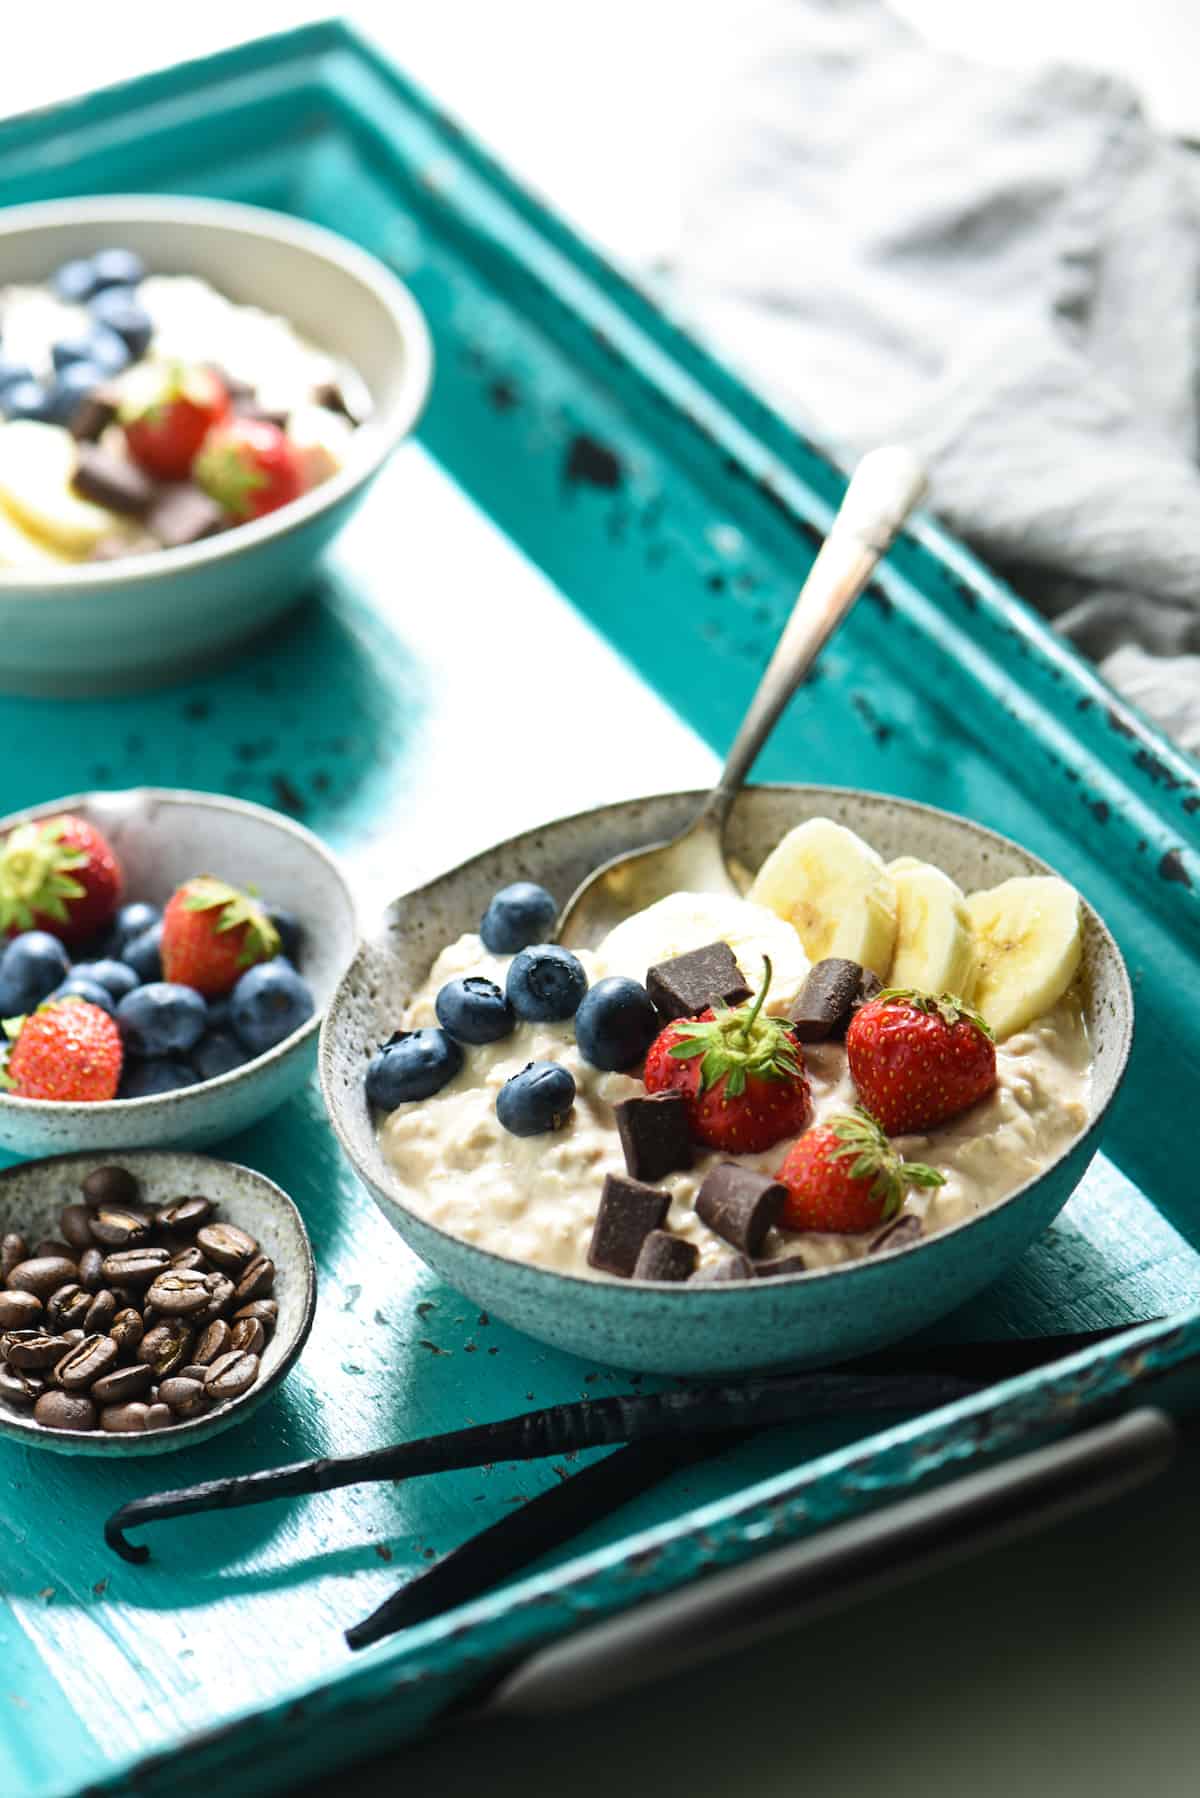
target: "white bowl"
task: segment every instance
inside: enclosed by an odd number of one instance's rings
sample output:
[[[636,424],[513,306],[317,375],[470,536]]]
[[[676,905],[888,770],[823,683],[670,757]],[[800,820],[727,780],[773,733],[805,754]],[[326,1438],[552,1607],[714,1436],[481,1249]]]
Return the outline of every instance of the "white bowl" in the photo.
[[[40,1157],[67,1151],[200,1146],[223,1140],[269,1113],[306,1083],[313,1067],[322,1014],[356,945],[354,900],[336,859],[311,832],[267,808],[221,796],[177,790],[147,788],[72,796],[0,818],[0,837],[24,820],[74,811],[95,823],[111,842],[126,872],[126,900],[142,899],[161,906],[186,879],[205,871],[250,887],[296,914],[306,936],[301,971],[314,992],[315,1014],[298,1030],[266,1054],[229,1073],[165,1095],[89,1104],[31,1100],[0,1092],[0,1148],[23,1157]]]
[[[115,243],[138,252],[153,271],[194,274],[207,280],[230,298],[284,316],[317,347],[351,364],[369,391],[373,414],[354,434],[345,467],[328,481],[275,513],[194,545],[111,562],[68,565],[45,572],[0,569],[0,691],[66,696],[131,689],[189,675],[249,640],[303,597],[317,559],[423,410],[432,375],[432,347],[424,317],[408,290],[378,261],[328,231],[257,208],[200,199],[119,196],[14,207],[0,212],[0,283],[44,281],[63,262]]]

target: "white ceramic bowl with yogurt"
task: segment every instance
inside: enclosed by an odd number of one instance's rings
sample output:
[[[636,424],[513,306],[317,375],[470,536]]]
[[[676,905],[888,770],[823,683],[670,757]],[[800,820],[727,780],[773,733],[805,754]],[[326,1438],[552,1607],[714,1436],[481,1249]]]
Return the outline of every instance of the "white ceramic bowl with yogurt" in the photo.
[[[115,243],[138,253],[152,271],[196,276],[233,301],[286,319],[300,337],[352,370],[369,395],[370,415],[349,437],[344,464],[330,478],[274,513],[197,543],[107,562],[82,562],[36,570],[0,568],[0,691],[65,696],[137,689],[188,675],[235,652],[306,595],[320,556],[421,414],[431,383],[433,359],[428,327],[413,296],[380,262],[330,232],[258,208],[226,202],[171,197],[120,196],[15,207],[0,213],[0,284],[42,284],[59,265]],[[218,360],[219,346],[197,346],[196,360]]]

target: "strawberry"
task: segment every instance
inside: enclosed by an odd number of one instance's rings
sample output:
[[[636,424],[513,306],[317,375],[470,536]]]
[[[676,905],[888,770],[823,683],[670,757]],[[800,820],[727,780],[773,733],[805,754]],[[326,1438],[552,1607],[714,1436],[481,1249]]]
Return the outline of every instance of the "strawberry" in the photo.
[[[995,1046],[985,1020],[952,994],[937,996],[906,989],[886,989],[857,1012],[848,1029],[846,1043],[850,1069],[864,1104],[889,1134],[923,1131],[966,1110],[993,1089],[997,1079]]]
[[[208,437],[192,471],[198,484],[239,522],[258,518],[294,500],[305,490],[303,467],[298,451],[283,431],[271,422],[245,417],[234,417]]]
[[[788,1024],[762,1012],[771,978],[771,964],[766,960],[764,985],[756,998],[736,1008],[707,1008],[697,1019],[675,1020],[650,1045],[643,1074],[648,1092],[680,1091],[685,1095],[690,1131],[696,1140],[726,1153],[762,1151],[804,1129],[811,1116],[811,1096],[802,1052]]]
[[[228,415],[231,400],[223,383],[209,368],[173,362],[165,364],[145,363],[132,373],[118,413],[130,457],[149,474],[161,480],[186,480],[207,434]]]
[[[100,831],[80,816],[66,814],[17,826],[0,844],[0,932],[11,936],[30,929],[42,929],[69,944],[86,940],[110,921],[118,907],[123,887],[123,873],[114,851]]]
[[[282,951],[278,931],[255,898],[209,875],[187,881],[173,895],[164,911],[161,952],[164,980],[189,986],[207,997],[218,997],[230,991],[247,967],[272,959]]]
[[[13,1044],[0,1082],[17,1097],[78,1103],[111,1100],[116,1096],[123,1064],[122,1038],[115,1022],[103,1009],[79,997],[43,1003],[31,1016],[6,1021],[4,1027]]]
[[[786,1230],[863,1233],[890,1219],[900,1208],[906,1186],[934,1187],[945,1183],[945,1175],[922,1163],[904,1163],[869,1112],[858,1106],[852,1114],[838,1115],[807,1131],[788,1151],[777,1177],[788,1189],[789,1196],[778,1224]]]

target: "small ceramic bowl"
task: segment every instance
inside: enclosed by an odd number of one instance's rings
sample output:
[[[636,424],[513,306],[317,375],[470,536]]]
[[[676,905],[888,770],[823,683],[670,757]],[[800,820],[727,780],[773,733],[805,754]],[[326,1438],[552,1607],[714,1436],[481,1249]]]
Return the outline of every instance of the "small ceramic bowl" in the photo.
[[[253,888],[294,912],[305,932],[301,972],[314,992],[315,1014],[286,1040],[252,1062],[225,1075],[161,1096],[87,1104],[27,1100],[0,1092],[0,1148],[27,1158],[83,1149],[109,1150],[142,1147],[199,1147],[227,1138],[269,1113],[306,1083],[313,1067],[321,1015],[356,946],[354,900],[336,860],[314,834],[267,808],[225,797],[186,791],[147,788],[72,796],[0,819],[0,836],[23,820],[76,811],[96,824],[111,842],[126,873],[126,897],[163,905],[180,883],[204,871]]]
[[[352,437],[346,465],[327,482],[269,516],[193,545],[115,561],[70,565],[44,573],[0,569],[0,691],[67,696],[143,687],[186,676],[244,644],[303,596],[317,560],[423,410],[432,377],[432,346],[424,317],[410,293],[381,263],[330,232],[252,206],[190,198],[112,196],[7,208],[0,217],[0,267],[5,282],[42,283],[61,263],[114,243],[138,252],[152,270],[201,276],[231,299],[285,317],[316,347],[351,365],[368,389],[373,413]]]
[[[198,1417],[147,1433],[111,1434],[100,1431],[56,1431],[41,1426],[28,1414],[0,1401],[0,1433],[30,1446],[68,1454],[115,1457],[160,1454],[196,1445],[249,1417],[281,1382],[302,1350],[311,1328],[316,1303],[316,1273],[311,1247],[301,1215],[292,1200],[265,1176],[237,1164],[183,1152],[139,1152],[121,1155],[121,1162],[138,1180],[144,1200],[153,1207],[185,1194],[199,1193],[214,1200],[222,1220],[238,1224],[256,1238],[277,1268],[274,1296],[280,1308],[276,1328],[262,1355],[260,1378],[246,1393]],[[17,1230],[30,1241],[57,1235],[59,1215],[65,1205],[78,1202],[81,1182],[109,1157],[90,1154],[61,1156],[0,1171],[0,1234]]]
[[[689,1286],[580,1278],[521,1263],[451,1236],[413,1212],[382,1153],[363,1092],[368,1057],[389,1033],[443,945],[476,928],[489,897],[499,886],[521,877],[541,882],[561,899],[595,866],[623,850],[671,837],[696,814],[704,794],[686,792],[611,805],[552,823],[501,844],[393,904],[379,933],[362,945],[330,1004],[322,1034],[320,1064],[324,1097],[340,1144],[395,1229],[436,1272],[480,1307],[549,1344],[590,1360],[675,1375],[731,1375],[769,1367],[829,1364],[878,1347],[947,1314],[1005,1271],[1051,1222],[1081,1178],[1094,1153],[1131,1048],[1134,1001],[1121,955],[1098,915],[1085,905],[1082,989],[1094,1058],[1091,1122],[1045,1170],[988,1211],[892,1254],[760,1282]],[[735,861],[756,869],[787,830],[807,817],[826,815],[854,829],[888,860],[907,853],[940,865],[969,892],[1015,875],[1053,872],[1016,844],[961,817],[875,793],[814,786],[751,787],[740,796],[731,821],[729,848]]]

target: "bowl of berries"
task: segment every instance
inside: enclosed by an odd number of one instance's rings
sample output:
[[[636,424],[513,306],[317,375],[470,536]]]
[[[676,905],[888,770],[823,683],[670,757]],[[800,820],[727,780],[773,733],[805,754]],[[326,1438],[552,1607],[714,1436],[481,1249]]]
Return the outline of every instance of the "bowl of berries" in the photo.
[[[184,791],[139,789],[77,795],[0,820],[0,1017],[0,1149],[28,1158],[66,1151],[208,1145],[250,1125],[297,1091],[311,1075],[322,1012],[356,943],[354,904],[337,862],[313,834],[266,808],[219,796]]]
[[[433,369],[429,333],[415,300],[381,263],[329,232],[255,207],[157,195],[56,202],[5,209],[0,231],[0,690],[61,695],[134,689],[186,674],[248,641],[303,596],[318,558],[423,409]]]

